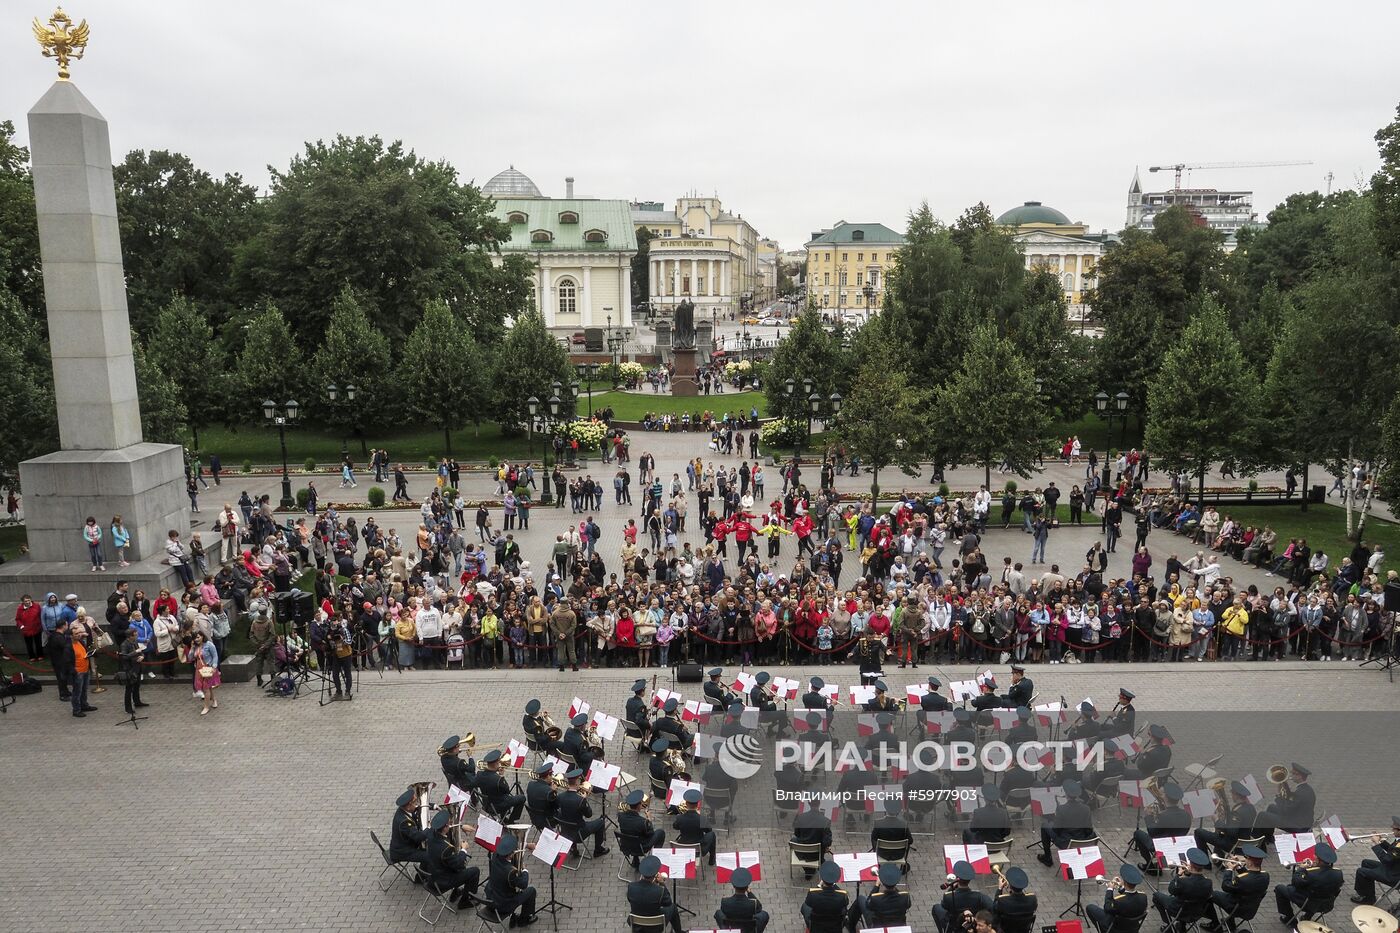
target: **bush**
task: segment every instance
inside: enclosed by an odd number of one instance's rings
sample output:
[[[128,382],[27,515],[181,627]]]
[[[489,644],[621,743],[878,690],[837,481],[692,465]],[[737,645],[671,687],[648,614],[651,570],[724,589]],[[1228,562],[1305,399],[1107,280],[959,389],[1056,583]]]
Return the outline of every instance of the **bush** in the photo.
[[[941,482],[938,487],[938,495],[947,500],[950,491],[947,482]]]
[[[429,470],[436,471],[438,464],[438,459],[434,456],[429,456],[427,459],[427,466]]]
[[[316,462],[314,458],[308,457],[304,463],[304,468],[307,473],[314,472],[316,468]]]
[[[386,497],[385,491],[382,487],[374,486],[367,491],[367,501],[370,506],[376,508],[381,508],[385,505]]]
[[[1259,486],[1257,479],[1252,478],[1248,481],[1248,485],[1247,487],[1250,492],[1258,492]]]
[[[1018,483],[1014,480],[1007,480],[1005,484],[1005,491],[1014,494],[1018,488]]]
[[[489,467],[493,470],[499,468],[499,461],[497,457],[493,455],[488,460]]]
[[[305,509],[309,501],[309,489],[305,487],[296,490],[295,497],[298,508]]]
[[[760,430],[760,439],[762,447],[794,447],[806,437],[806,422],[796,419],[780,418],[765,423]]]
[[[245,459],[242,464],[242,472],[249,475],[252,471],[253,465],[251,460]]]

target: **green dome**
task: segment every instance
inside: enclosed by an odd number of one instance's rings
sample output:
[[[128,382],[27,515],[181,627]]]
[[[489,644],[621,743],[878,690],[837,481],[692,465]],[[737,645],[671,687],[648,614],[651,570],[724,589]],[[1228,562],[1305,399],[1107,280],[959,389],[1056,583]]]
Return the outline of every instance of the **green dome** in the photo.
[[[1044,206],[1040,201],[1028,201],[1021,206],[1010,209],[997,218],[997,223],[1006,226],[1019,226],[1036,223],[1060,225],[1067,225],[1071,223],[1068,217],[1056,209]]]

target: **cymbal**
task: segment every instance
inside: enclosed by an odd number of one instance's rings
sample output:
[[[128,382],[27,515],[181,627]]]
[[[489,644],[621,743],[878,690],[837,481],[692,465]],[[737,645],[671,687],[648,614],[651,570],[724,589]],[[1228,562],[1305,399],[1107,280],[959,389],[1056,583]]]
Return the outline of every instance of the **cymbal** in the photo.
[[[1394,933],[1397,929],[1397,918],[1379,907],[1372,905],[1361,905],[1353,908],[1351,918],[1353,925],[1362,933]]]
[[[1296,933],[1333,933],[1332,929],[1319,922],[1303,920],[1298,922],[1295,928]]]

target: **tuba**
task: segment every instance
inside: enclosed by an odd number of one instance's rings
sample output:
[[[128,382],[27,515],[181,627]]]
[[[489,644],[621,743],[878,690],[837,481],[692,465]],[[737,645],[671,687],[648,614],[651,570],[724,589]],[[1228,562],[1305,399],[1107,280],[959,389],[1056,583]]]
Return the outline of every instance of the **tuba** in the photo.
[[[1232,810],[1228,779],[1219,778],[1210,782],[1209,787],[1216,797],[1216,805],[1214,818],[1217,828],[1230,818]]]
[[[1276,798],[1286,800],[1291,799],[1292,792],[1288,782],[1289,769],[1283,764],[1274,764],[1268,769],[1267,776],[1269,781],[1277,786]]]

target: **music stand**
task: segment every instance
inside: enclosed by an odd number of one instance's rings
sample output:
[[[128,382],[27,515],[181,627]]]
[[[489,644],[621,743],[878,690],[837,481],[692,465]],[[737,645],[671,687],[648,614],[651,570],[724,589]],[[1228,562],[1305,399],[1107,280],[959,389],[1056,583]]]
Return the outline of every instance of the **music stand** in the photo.
[[[537,839],[532,853],[535,857],[547,862],[549,867],[550,897],[546,903],[538,907],[536,912],[549,912],[557,919],[559,910],[572,910],[572,906],[559,900],[556,895],[556,873],[558,865],[562,860],[555,855],[546,860],[539,855],[539,845],[542,840],[550,847],[545,850],[552,853],[559,842],[567,843],[560,852],[565,859],[575,843],[552,830],[544,829]]]
[[[148,719],[148,716],[137,716],[134,711],[128,714],[127,718],[119,721],[113,725],[118,726],[127,724],[131,724],[135,730],[139,731],[139,721],[144,721]]]
[[[652,853],[662,859],[663,867],[667,868],[671,884],[671,894],[673,904],[679,912],[692,916],[696,916],[695,912],[690,910],[680,903],[677,890],[678,874],[673,871],[669,871],[673,866],[654,849]],[[673,846],[668,847],[671,853],[686,852],[690,857],[683,860],[681,864],[683,875],[685,865],[696,864],[698,878],[698,859],[699,853],[698,849],[687,849]]]
[[[1067,871],[1076,881],[1076,900],[1057,916],[1062,918],[1071,913],[1082,920],[1086,915],[1082,901],[1082,888],[1084,880],[1093,877],[1101,877],[1103,873],[1103,863],[1101,851],[1097,845],[1080,847],[1071,847],[1057,850],[1062,873]],[[1094,862],[1099,866],[1099,875],[1092,875]],[[1073,853],[1070,863],[1065,861],[1065,853]],[[1083,877],[1078,877],[1079,871],[1083,871]]]
[[[1390,612],[1391,631],[1384,640],[1385,644],[1383,652],[1374,655],[1370,658],[1361,662],[1359,668],[1377,665],[1379,670],[1387,671],[1389,681],[1393,683],[1394,679],[1394,669],[1400,662],[1400,655],[1397,651],[1397,639],[1400,639],[1400,623],[1396,623],[1396,613]]]

